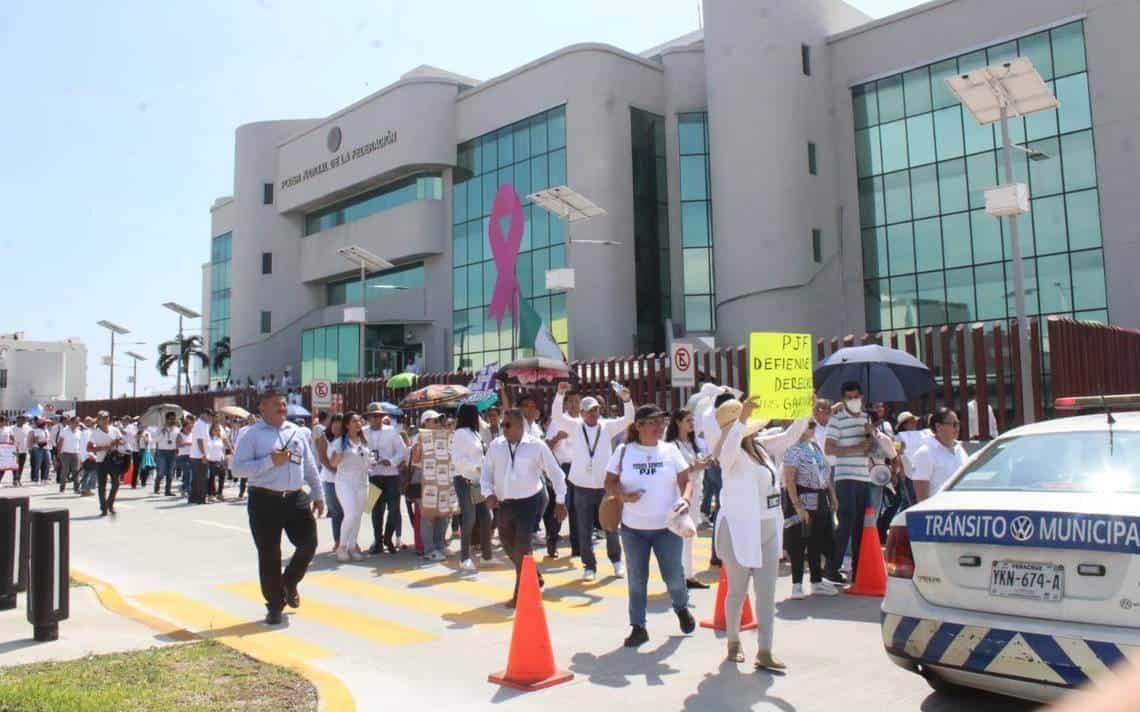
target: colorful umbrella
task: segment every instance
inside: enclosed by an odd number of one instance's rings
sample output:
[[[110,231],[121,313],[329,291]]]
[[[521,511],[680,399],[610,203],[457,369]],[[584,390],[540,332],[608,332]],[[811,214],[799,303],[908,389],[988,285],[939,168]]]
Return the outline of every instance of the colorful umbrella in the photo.
[[[514,382],[520,385],[529,385],[541,381],[554,383],[565,380],[575,380],[576,376],[565,362],[543,357],[534,357],[519,359],[508,364],[499,370],[495,378],[508,384]]]
[[[380,409],[383,414],[396,417],[402,417],[404,414],[403,410],[394,404],[384,401],[386,402],[380,402]]]
[[[400,407],[406,410],[430,408],[456,402],[466,398],[471,395],[470,390],[464,386],[447,384],[434,384],[414,391],[406,396],[400,403]]]
[[[387,382],[387,387],[392,389],[405,388],[409,388],[415,385],[418,376],[414,373],[408,372],[404,372],[391,377]]]
[[[498,393],[491,391],[475,391],[469,396],[461,401],[459,405],[468,404],[474,404],[480,413],[484,412],[492,406],[499,402]]]

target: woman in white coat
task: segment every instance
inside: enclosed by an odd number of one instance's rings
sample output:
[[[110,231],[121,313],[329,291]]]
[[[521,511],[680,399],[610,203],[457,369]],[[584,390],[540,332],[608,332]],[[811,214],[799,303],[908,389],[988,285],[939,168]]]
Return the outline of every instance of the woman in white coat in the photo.
[[[758,628],[759,647],[755,661],[756,669],[783,670],[787,666],[772,655],[775,586],[782,546],[781,472],[777,463],[783,452],[797,441],[806,428],[808,418],[797,421],[789,428],[771,435],[756,436],[767,421],[749,421],[755,405],[752,401],[741,402],[734,399],[723,403],[716,409],[716,419],[722,434],[714,455],[718,455],[722,470],[722,489],[714,539],[716,551],[723,562],[729,586],[725,604],[727,651],[727,661],[744,662],[739,635],[740,620],[749,580],[753,581]]]
[[[335,493],[343,511],[340,545],[337,550],[337,558],[339,562],[358,561],[365,559],[357,542],[362,518],[367,501],[369,484],[368,471],[371,460],[371,451],[363,432],[363,420],[359,414],[349,412],[344,415],[343,422],[344,431],[341,436],[330,441],[328,449],[328,457],[331,468],[335,471]]]

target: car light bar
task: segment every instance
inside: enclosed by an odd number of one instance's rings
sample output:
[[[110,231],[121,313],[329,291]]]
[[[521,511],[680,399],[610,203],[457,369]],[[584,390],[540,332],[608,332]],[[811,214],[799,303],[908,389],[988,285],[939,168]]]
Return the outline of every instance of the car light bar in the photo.
[[[1118,394],[1114,395],[1106,395],[1075,397],[1063,397],[1055,399],[1054,405],[1056,410],[1078,410],[1092,408],[1113,408],[1140,409],[1140,394]]]

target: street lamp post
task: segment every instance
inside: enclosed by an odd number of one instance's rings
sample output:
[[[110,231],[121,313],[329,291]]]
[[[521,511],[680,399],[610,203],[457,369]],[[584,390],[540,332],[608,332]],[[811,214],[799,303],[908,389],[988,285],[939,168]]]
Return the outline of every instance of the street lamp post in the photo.
[[[574,271],[572,266],[571,249],[574,242],[571,237],[571,225],[575,222],[586,220],[606,214],[605,210],[574,190],[566,186],[557,186],[528,195],[527,199],[548,213],[566,221],[566,243],[565,247],[567,267],[565,277],[556,274],[560,270],[547,270],[547,288],[551,290],[553,284],[569,292],[574,289]],[[566,310],[567,332],[567,358],[571,359],[575,341],[570,335],[570,294],[568,293]],[[609,240],[577,240],[578,244],[591,244],[617,246],[620,242]]]
[[[174,302],[166,302],[163,306],[179,315],[178,346],[179,351],[177,367],[176,395],[181,396],[181,382],[184,357],[183,324],[183,318],[199,318],[201,314],[193,310]]]
[[[986,191],[986,212],[997,217],[1008,217],[1011,240],[1015,305],[1018,328],[1021,411],[1025,425],[1035,421],[1035,410],[1030,348],[1036,348],[1029,338],[1024,269],[1019,234],[1018,216],[1029,211],[1029,194],[1026,184],[1014,182],[1012,150],[1025,150],[1013,145],[1010,140],[1008,121],[1010,115],[1021,116],[1058,107],[1059,103],[1027,57],[1018,58],[945,79],[948,86],[979,124],[988,125],[1000,121],[1003,152],[1003,176],[1006,184]],[[1040,160],[1047,157],[1037,152],[1028,151],[1031,160]]]
[[[114,399],[114,366],[115,338],[116,334],[123,335],[130,333],[130,330],[116,324],[107,320],[100,320],[97,325],[109,330],[111,337],[109,364],[110,370],[108,399]]]
[[[137,370],[139,361],[147,359],[143,356],[132,351],[129,351],[125,354],[133,359],[132,386],[133,384],[132,393],[132,397],[137,399]]]
[[[354,264],[359,266],[360,274],[360,298],[359,313],[355,320],[360,323],[359,338],[359,377],[362,381],[366,375],[366,367],[365,362],[366,346],[365,341],[367,321],[367,299],[366,295],[367,285],[366,278],[368,269],[375,271],[382,271],[391,269],[395,266],[390,262],[357,245],[351,245],[337,249],[337,254]],[[346,309],[346,322],[350,314]]]

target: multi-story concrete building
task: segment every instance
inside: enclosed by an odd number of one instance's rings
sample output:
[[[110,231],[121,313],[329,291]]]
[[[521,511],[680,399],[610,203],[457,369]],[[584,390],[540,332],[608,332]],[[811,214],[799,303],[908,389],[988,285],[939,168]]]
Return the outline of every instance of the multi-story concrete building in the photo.
[[[575,359],[662,350],[672,337],[739,345],[751,329],[808,331],[820,336],[1008,319],[1014,308],[1007,226],[983,211],[983,190],[1000,182],[1000,132],[977,125],[946,88],[944,78],[1019,55],[1029,57],[1061,102],[1060,109],[1013,119],[1012,138],[1044,161],[1018,153],[1014,171],[1032,193],[1032,211],[1020,219],[1030,314],[1063,314],[1139,327],[1140,317],[1126,305],[1140,302],[1140,227],[1132,215],[1140,118],[1140,57],[1129,44],[1140,21],[1140,5],[1132,0],[1040,0],[995,4],[979,0],[937,0],[875,22],[839,0],[707,0],[704,29],[638,55],[596,43],[567,47],[485,82],[422,66],[394,84],[324,119],[254,123],[237,129],[234,195],[213,205],[212,258],[203,283],[211,344],[229,338],[234,376],[242,378],[294,367],[303,378],[351,378],[376,374],[419,360],[429,371],[510,359],[516,336],[509,316],[501,325],[487,314],[502,268],[509,275],[510,260],[497,262],[487,239],[494,198],[507,185],[522,200],[520,250],[512,268],[521,293]],[[566,184],[604,208],[606,215],[568,226],[525,200],[528,193]],[[396,266],[369,276],[363,294],[356,268],[336,252],[357,244]],[[565,266],[576,268],[576,290],[547,290],[545,272]],[[350,309],[364,300],[366,324]]]
[[[32,341],[25,338],[23,332],[0,334],[0,413],[18,413],[38,404],[71,408],[75,401],[86,398],[87,376],[87,348],[78,338],[61,341]]]

